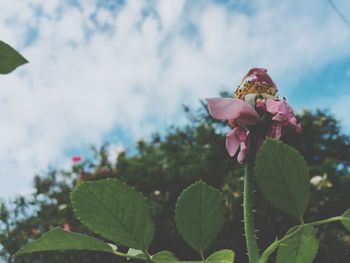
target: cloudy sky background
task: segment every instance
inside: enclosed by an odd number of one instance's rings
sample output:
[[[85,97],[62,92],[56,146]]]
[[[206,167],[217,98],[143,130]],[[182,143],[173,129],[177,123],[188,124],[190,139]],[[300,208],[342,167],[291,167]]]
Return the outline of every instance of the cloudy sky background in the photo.
[[[147,137],[151,132],[164,130],[170,124],[183,122],[182,103],[196,108],[200,99],[215,96],[222,90],[233,90],[248,69],[255,66],[267,68],[278,86],[280,91],[298,111],[304,108],[329,108],[342,122],[345,132],[350,132],[350,120],[348,107],[350,100],[350,28],[335,11],[327,0],[293,1],[242,0],[232,1],[161,0],[157,1],[127,0],[123,1],[113,0],[0,0],[0,39],[17,48],[31,62],[12,74],[0,76],[0,197],[12,197],[17,194],[30,192],[33,175],[42,172],[49,166],[60,168],[67,167],[73,154],[84,154],[90,144],[100,145],[105,141],[130,147],[135,140]],[[346,17],[350,18],[350,0],[332,0]]]

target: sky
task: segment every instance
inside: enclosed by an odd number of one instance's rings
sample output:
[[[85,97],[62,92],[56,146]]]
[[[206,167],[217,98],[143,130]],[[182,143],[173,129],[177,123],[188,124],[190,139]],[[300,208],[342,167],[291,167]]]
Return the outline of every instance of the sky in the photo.
[[[347,106],[350,102],[350,27],[332,7],[328,0],[293,1],[195,0],[161,0],[157,1],[129,0],[0,0],[0,38],[20,51],[30,62],[9,75],[0,75],[0,197],[8,198],[31,192],[33,175],[44,172],[48,167],[64,168],[70,165],[72,155],[84,155],[88,147],[109,141],[115,150],[131,147],[136,140],[147,137],[154,132],[163,131],[171,124],[184,123],[183,104],[197,108],[201,99],[218,96],[219,92],[224,90],[233,92],[243,75],[252,67],[265,67],[275,81],[281,93],[297,111],[304,109],[328,108],[340,120],[345,132],[350,133],[350,119]],[[346,18],[350,18],[350,0],[332,0]]]

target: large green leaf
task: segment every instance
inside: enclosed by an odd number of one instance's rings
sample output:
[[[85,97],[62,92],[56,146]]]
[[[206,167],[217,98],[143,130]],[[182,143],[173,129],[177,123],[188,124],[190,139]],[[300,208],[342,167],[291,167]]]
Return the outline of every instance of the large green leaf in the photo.
[[[64,231],[62,228],[58,227],[44,234],[39,238],[27,244],[14,255],[18,256],[38,252],[55,251],[74,250],[93,251],[97,251],[104,252],[113,253],[113,249],[107,244],[100,240],[85,235]]]
[[[0,74],[7,74],[11,72],[18,67],[26,63],[28,63],[28,61],[14,49],[10,46],[2,41],[0,41]]]
[[[229,249],[224,249],[214,253],[207,258],[206,261],[212,263],[234,263],[234,259],[235,255],[234,251],[233,251]]]
[[[85,182],[79,185],[73,192],[71,198],[74,210],[80,221],[96,233],[112,241],[137,249],[145,251],[152,240],[154,233],[154,226],[151,220],[147,203],[141,193],[138,192],[127,185],[117,180],[111,179],[90,182]]]
[[[316,255],[318,248],[318,242],[316,237],[314,228],[311,226],[306,226],[301,229],[293,231],[298,231],[296,233],[281,244],[278,249],[276,263],[311,263]]]
[[[342,216],[341,222],[348,231],[350,231],[350,209],[348,209]]]
[[[164,263],[175,262],[179,262],[179,261],[173,253],[174,252],[166,251],[160,251],[152,256],[152,261],[154,261],[156,263]]]
[[[297,217],[301,217],[304,213],[308,205],[310,194],[309,189],[308,168],[306,163],[302,156],[295,150],[291,147],[286,145],[281,142],[271,139],[266,139],[261,148],[257,157],[256,164],[256,176],[258,184],[261,189],[264,196],[269,201],[276,207],[281,210]]]
[[[225,205],[222,193],[201,181],[200,181],[186,188],[179,198],[177,202],[175,215],[177,227],[182,236],[187,243],[198,252],[201,253],[209,246],[220,230],[224,221],[224,213]]]

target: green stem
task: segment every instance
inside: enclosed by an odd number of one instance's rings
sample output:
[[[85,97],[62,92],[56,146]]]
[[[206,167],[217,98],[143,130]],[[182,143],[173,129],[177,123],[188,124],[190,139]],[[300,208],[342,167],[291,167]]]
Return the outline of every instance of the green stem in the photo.
[[[284,236],[282,239],[278,240],[277,240],[270,245],[263,253],[260,259],[259,263],[267,263],[268,260],[270,256],[278,247],[283,242],[296,234],[302,229],[302,225],[300,225],[297,230],[289,234]]]
[[[253,192],[253,180],[254,164],[256,152],[256,143],[253,137],[249,136],[248,150],[249,150],[247,158],[247,162],[245,171],[244,190],[243,200],[244,216],[244,226],[246,242],[249,261],[249,263],[258,263],[260,258],[259,251],[257,245],[254,226],[253,209],[253,204],[252,200]]]
[[[335,216],[337,217],[333,217],[326,219],[310,223],[306,223],[305,226],[315,226],[328,223],[339,221],[343,219],[343,217],[341,216]]]
[[[200,252],[201,258],[203,263],[206,262],[203,252],[203,251]]]
[[[274,242],[264,251],[259,262],[260,263],[267,263],[267,261],[270,256],[278,247],[282,243],[286,240],[290,238],[294,235],[298,233],[303,227],[308,226],[316,226],[337,221],[344,220],[344,217],[340,216],[335,216],[337,217],[333,217],[326,219],[314,222],[308,223],[303,223],[303,220],[301,220],[302,224],[294,227],[291,229],[297,228],[297,230],[292,232],[292,233],[286,235],[281,239]]]
[[[202,250],[200,253],[200,255],[203,263],[204,262],[206,261]]]
[[[142,252],[146,255],[146,260],[150,263],[152,263],[153,262],[152,257],[148,252],[147,250]]]

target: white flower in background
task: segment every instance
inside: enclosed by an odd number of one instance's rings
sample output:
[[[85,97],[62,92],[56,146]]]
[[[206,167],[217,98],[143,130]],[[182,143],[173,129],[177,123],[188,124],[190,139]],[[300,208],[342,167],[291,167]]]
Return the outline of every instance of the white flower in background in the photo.
[[[318,189],[316,190],[320,190],[324,188],[331,188],[333,186],[331,182],[328,178],[328,174],[327,176],[326,172],[323,176],[317,175],[311,178],[310,183]]]
[[[319,184],[323,181],[323,177],[319,175],[315,175],[317,176],[312,177],[310,181],[311,184],[315,186],[317,186]]]

